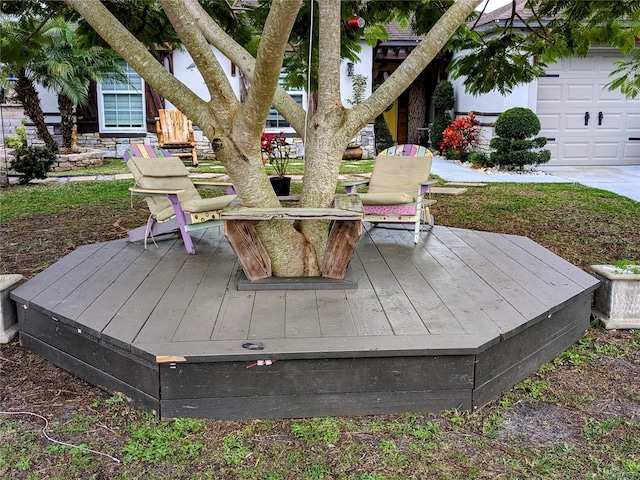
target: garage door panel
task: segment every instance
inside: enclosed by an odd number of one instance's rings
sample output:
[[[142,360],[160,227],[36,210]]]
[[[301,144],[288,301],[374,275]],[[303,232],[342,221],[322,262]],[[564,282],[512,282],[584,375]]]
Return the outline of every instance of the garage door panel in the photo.
[[[593,154],[594,158],[604,159],[609,158],[617,158],[620,154],[620,142],[593,142]]]
[[[561,153],[563,158],[567,159],[576,158],[586,158],[588,153],[589,142],[579,141],[564,141],[562,145],[559,145],[562,149]]]
[[[589,130],[588,126],[585,126],[585,116],[583,112],[579,114],[571,114],[563,115],[565,121],[560,123],[564,125],[565,131],[573,133],[574,132]],[[591,122],[594,117],[592,114],[588,122]]]
[[[626,125],[627,125],[626,132],[636,133],[640,132],[640,113],[633,113],[631,114],[627,114]]]
[[[593,85],[576,85],[572,84],[567,86],[566,102],[591,102],[593,98]]]
[[[624,152],[623,156],[625,163],[630,164],[640,164],[640,141],[627,141],[624,146]]]
[[[538,94],[538,102],[546,102],[557,103],[559,98],[561,98],[561,90],[562,90],[560,85],[539,85]]]
[[[538,115],[541,123],[544,127],[543,129],[546,131],[559,131],[560,127],[560,115]]]

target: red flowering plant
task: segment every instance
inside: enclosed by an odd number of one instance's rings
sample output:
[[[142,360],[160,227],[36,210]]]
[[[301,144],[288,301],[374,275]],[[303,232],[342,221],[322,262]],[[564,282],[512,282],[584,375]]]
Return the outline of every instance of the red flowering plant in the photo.
[[[479,122],[475,117],[474,112],[469,112],[468,116],[459,117],[450,124],[443,132],[443,139],[440,145],[440,150],[448,157],[459,157],[463,154],[468,152],[474,148],[478,142],[479,126]]]
[[[278,177],[284,177],[286,174],[289,161],[289,146],[282,132],[278,134],[274,133],[262,133],[261,140],[261,147],[263,163],[269,162]]]

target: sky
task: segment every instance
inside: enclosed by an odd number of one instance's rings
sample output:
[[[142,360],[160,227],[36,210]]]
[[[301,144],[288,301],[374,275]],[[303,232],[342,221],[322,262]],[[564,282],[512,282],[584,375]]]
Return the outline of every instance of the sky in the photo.
[[[487,0],[488,6],[485,12],[488,13],[509,3],[511,3],[511,0]],[[476,9],[476,10],[481,11],[486,2],[482,2]]]

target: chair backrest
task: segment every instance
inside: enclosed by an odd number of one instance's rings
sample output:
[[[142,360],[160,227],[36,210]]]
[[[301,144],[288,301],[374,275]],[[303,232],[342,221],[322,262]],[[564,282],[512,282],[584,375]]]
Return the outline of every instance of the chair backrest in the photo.
[[[402,192],[415,197],[419,183],[428,180],[432,164],[432,155],[430,151],[425,149],[427,154],[420,156],[402,156],[380,155],[376,156],[374,167],[369,184],[368,193],[377,194]]]
[[[123,154],[123,159],[126,163],[131,157],[148,158],[159,158],[170,157],[173,155],[167,150],[165,150],[157,146],[153,146],[145,144],[133,144],[127,148]]]
[[[202,198],[188,176],[189,172],[179,157],[169,157],[160,161],[150,158],[131,157],[127,163],[130,170],[138,187],[154,189],[181,189],[185,191],[178,194],[181,203]],[[153,217],[160,221],[170,218],[174,213],[173,207],[168,198],[161,196],[144,197]]]
[[[400,144],[398,145],[392,146],[385,150],[379,153],[379,155],[402,156],[427,156],[432,154],[426,147],[420,145],[410,144]]]
[[[166,145],[169,144],[180,144],[187,143],[193,140],[192,136],[193,132],[192,122],[181,112],[179,110],[171,109],[160,109],[158,112],[159,130],[162,135],[162,143]]]

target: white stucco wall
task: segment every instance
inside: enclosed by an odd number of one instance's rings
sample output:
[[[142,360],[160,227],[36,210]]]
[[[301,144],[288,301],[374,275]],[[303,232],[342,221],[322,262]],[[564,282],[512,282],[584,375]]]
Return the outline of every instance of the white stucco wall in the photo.
[[[193,60],[189,53],[185,50],[177,50],[173,52],[174,76],[190,88],[195,93],[204,100],[207,101],[211,98],[202,76],[196,67],[188,68],[193,64]],[[235,71],[235,76],[232,76],[232,63],[216,49],[212,47],[217,59],[230,81],[235,94],[240,99],[240,71],[237,67]],[[167,108],[173,108],[173,106],[167,99],[166,104]]]
[[[538,82],[535,80],[528,84],[517,85],[509,95],[501,95],[497,90],[476,96],[465,92],[463,83],[465,78],[460,78],[452,81],[455,94],[455,110],[458,112],[469,112],[469,111],[486,113],[490,116],[496,116],[508,109],[515,107],[522,107],[529,108],[535,112],[536,108]]]
[[[373,52],[373,47],[369,46],[363,41],[361,41],[361,51],[359,55],[359,62],[354,62],[354,75],[364,75],[367,79],[367,86],[365,92],[364,99],[371,95],[372,89]],[[340,66],[341,76],[340,90],[341,94],[342,102],[345,107],[351,107],[347,100],[352,99],[353,92],[351,78],[347,76],[347,65],[348,61],[344,60]]]

